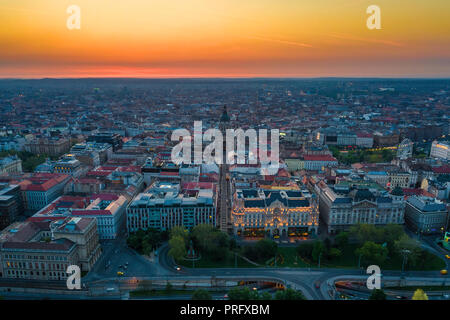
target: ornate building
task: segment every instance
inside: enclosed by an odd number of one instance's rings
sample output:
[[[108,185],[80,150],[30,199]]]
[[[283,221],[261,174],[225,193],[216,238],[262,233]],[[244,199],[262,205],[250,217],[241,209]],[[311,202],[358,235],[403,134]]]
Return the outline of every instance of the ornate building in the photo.
[[[249,233],[268,233],[273,236],[298,235],[308,233],[317,233],[319,222],[319,211],[317,202],[313,196],[305,195],[300,190],[275,190],[253,189],[237,189],[234,195],[233,201],[232,220],[234,232],[239,235]]]
[[[355,188],[345,191],[325,185],[318,189],[320,204],[320,210],[321,220],[326,224],[328,233],[336,233],[341,230],[347,230],[352,226],[360,223],[367,224],[381,225],[392,224],[404,224],[405,203],[402,190],[397,187],[388,195],[377,194],[365,188]]]

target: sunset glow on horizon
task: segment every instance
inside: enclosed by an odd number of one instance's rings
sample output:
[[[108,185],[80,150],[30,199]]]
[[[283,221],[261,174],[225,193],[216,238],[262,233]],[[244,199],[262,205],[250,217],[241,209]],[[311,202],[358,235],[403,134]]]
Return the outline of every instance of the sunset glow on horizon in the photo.
[[[397,0],[317,0],[313,1],[299,0],[156,0],[152,1],[138,0],[119,1],[103,0],[0,0],[0,78],[81,77],[322,77],[328,76],[373,77],[450,77],[450,0]],[[381,9],[381,30],[369,30],[366,26],[367,6],[377,4]],[[66,27],[67,9],[71,4],[81,7],[81,30],[70,30]]]

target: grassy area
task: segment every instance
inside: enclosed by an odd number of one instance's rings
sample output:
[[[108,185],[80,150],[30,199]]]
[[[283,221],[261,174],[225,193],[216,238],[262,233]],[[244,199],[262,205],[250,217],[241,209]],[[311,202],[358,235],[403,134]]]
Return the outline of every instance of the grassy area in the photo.
[[[355,244],[349,244],[342,251],[342,255],[338,258],[333,259],[333,261],[322,259],[321,264],[322,267],[337,268],[358,268],[358,256],[355,255],[355,250],[361,245]],[[445,262],[437,256],[429,254],[431,255],[429,257],[422,267],[414,267],[407,265],[406,270],[419,270],[423,271],[440,270],[445,267]],[[389,257],[384,263],[380,265],[381,269],[388,270],[401,270],[403,258],[397,255]],[[365,265],[361,261],[361,266]]]
[[[354,252],[360,246],[355,244],[350,244],[342,251],[342,255],[338,258],[336,258],[331,261],[322,258],[321,263],[321,267],[332,268],[346,268],[353,269],[358,267],[358,256],[356,256]],[[283,257],[277,260],[277,267],[317,267],[319,263],[310,261],[309,260],[298,256],[295,247],[280,247],[278,250],[279,255]],[[437,256],[432,255],[431,254],[422,268],[407,266],[406,270],[420,270],[424,271],[439,270],[445,268],[445,262]],[[394,256],[388,258],[380,267],[385,270],[401,270],[402,262],[402,256]]]
[[[335,146],[331,146],[330,149],[335,157],[341,162],[347,164],[351,164],[359,162],[377,163],[380,162],[389,162],[393,159],[394,155],[394,151],[387,149],[383,149],[377,150],[371,149],[367,150],[367,149],[344,150]]]
[[[318,263],[299,256],[295,247],[279,247],[276,267],[305,268],[311,267],[313,268],[318,267]],[[356,269],[358,266],[358,257],[354,252],[361,245],[353,244],[349,244],[344,249],[341,256],[330,261],[324,258],[321,261],[321,267],[326,268],[341,268]],[[235,260],[233,252],[229,252],[225,260],[219,262],[211,260],[207,257],[203,257],[199,260],[195,262],[195,268],[231,268],[235,267]],[[415,270],[426,271],[440,270],[445,268],[445,262],[437,256],[430,254],[422,267],[413,267],[407,265],[406,270],[413,271]],[[385,270],[401,270],[402,264],[402,256],[391,256],[380,267]],[[257,267],[238,257],[237,260],[237,267],[242,268],[255,268]],[[188,268],[192,268],[192,261],[183,260],[178,262],[181,265]],[[268,265],[274,268],[273,258]],[[364,266],[363,261],[360,266]]]
[[[279,247],[277,251],[278,251],[278,254],[277,267],[299,267],[303,268],[308,267],[313,267],[305,261],[299,256],[297,255],[296,248],[292,247]]]
[[[202,256],[199,260],[195,261],[195,268],[231,268],[235,267],[235,257],[232,252],[228,252],[228,253],[223,261],[215,261],[206,256]],[[256,266],[246,261],[238,256],[237,259],[237,268],[255,268]],[[192,268],[193,266],[192,261],[185,260],[181,260],[176,262],[185,267]]]

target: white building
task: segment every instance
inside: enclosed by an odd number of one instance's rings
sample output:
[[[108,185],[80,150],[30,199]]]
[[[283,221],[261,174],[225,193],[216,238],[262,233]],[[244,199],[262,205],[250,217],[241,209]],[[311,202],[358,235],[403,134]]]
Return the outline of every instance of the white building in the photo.
[[[169,230],[175,226],[184,226],[185,228],[190,229],[199,224],[207,224],[216,225],[216,200],[212,189],[206,189],[190,190],[187,192],[183,192],[178,183],[160,182],[151,187],[146,193],[141,193],[132,201],[127,210],[127,222],[128,232],[135,232],[141,229],[145,230],[150,228],[164,231]]]
[[[427,197],[412,196],[408,198],[406,206],[405,220],[407,227],[416,232],[425,234],[442,233],[448,225],[448,214],[447,209],[444,203],[433,198]]]
[[[435,158],[443,159],[446,160],[450,160],[450,143],[447,141],[439,142],[435,140],[432,144],[430,153],[430,157]]]
[[[403,197],[403,192],[398,188],[394,189],[390,195],[376,195],[372,192],[366,189],[355,189],[346,194],[337,193],[327,185],[323,185],[318,188],[319,192],[319,197],[320,219],[327,225],[328,233],[335,233],[340,230],[347,230],[353,225],[361,223],[378,225],[395,224],[404,224],[404,219],[405,203]]]

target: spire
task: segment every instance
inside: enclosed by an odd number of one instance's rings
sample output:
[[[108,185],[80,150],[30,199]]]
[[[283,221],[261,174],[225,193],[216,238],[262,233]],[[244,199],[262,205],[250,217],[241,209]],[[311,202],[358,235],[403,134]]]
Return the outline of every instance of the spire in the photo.
[[[220,118],[220,122],[229,122],[230,120],[229,115],[228,117],[227,108],[225,104],[223,110],[221,117]]]

